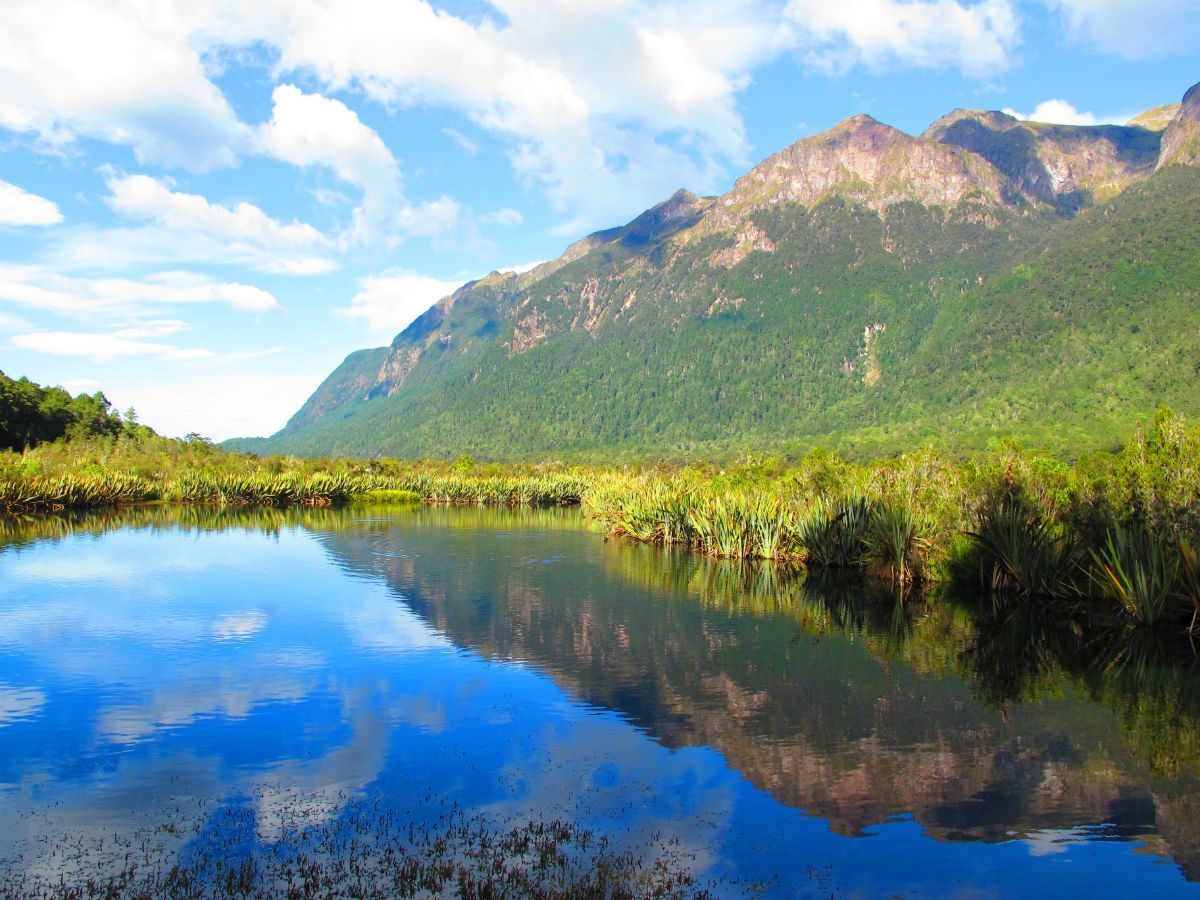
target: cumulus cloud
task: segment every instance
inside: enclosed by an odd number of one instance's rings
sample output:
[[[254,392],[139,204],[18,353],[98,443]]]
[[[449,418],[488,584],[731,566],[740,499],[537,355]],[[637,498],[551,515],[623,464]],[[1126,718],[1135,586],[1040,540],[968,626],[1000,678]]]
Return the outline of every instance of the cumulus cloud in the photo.
[[[368,99],[393,110],[418,104],[449,109],[500,140],[516,173],[564,215],[563,232],[605,224],[646,207],[683,185],[702,192],[721,188],[731,168],[748,163],[749,147],[736,100],[756,68],[789,51],[811,68],[839,71],[859,64],[872,68],[956,69],[972,77],[988,77],[1009,67],[1020,38],[1014,0],[752,0],[736,4],[715,0],[492,0],[495,14],[461,18],[421,0],[345,0],[339,4],[288,0],[137,3],[117,0],[100,10],[85,0],[62,0],[51,28],[35,0],[15,0],[0,7],[0,32],[10,37],[0,68],[0,123],[59,147],[81,135],[129,145],[142,161],[197,170],[235,163],[244,153],[264,153],[299,166],[323,166],[362,193],[341,244],[439,234],[468,227],[470,216],[451,198],[407,198],[400,165],[378,134],[340,97]],[[273,77],[313,86],[277,85],[269,121],[253,128],[240,121],[212,79],[222,57],[247,50],[270,58]],[[1119,5],[1116,0],[1046,0],[1059,5],[1080,30],[1099,20],[1088,9]],[[452,128],[445,133],[469,154],[479,145]],[[97,240],[91,258],[101,259],[109,243]],[[1183,9],[1195,0],[1163,0],[1166,7]],[[120,235],[127,248],[148,235]]]
[[[498,270],[502,273],[510,273],[521,274],[530,271],[540,265],[544,264],[548,260],[538,260],[505,267]]]
[[[33,134],[46,145],[60,147],[82,136],[130,146],[140,162],[203,171],[234,163],[245,131],[227,100],[208,76],[201,55],[197,31],[207,25],[188,4],[118,2],[99,4],[85,0],[64,0],[55,4],[53,17],[39,0],[11,0],[0,5],[0,34],[6,36],[0,62],[0,126]]]
[[[1011,108],[1004,108],[1005,113],[1021,120],[1056,124],[1088,126],[1101,124],[1093,113],[1080,111],[1067,101],[1060,99],[1051,99],[1039,103],[1031,113],[1023,114]]]
[[[450,281],[432,278],[412,271],[394,269],[383,273],[361,279],[358,291],[351,300],[350,306],[338,311],[347,318],[364,320],[377,341],[388,342],[435,302],[451,293],[462,285],[463,281]]]
[[[1102,51],[1132,59],[1141,59],[1189,52],[1200,48],[1200,5],[1194,0],[1082,0],[1045,0],[1048,6],[1061,14],[1072,37],[1091,43]]]
[[[141,315],[148,309],[179,304],[223,304],[239,312],[262,313],[279,311],[281,307],[270,293],[254,286],[236,282],[220,282],[205,276],[184,272],[160,272],[141,279],[117,278],[83,278],[64,275],[45,266],[33,265],[0,264],[0,300],[35,309],[84,319],[120,315]]]
[[[45,198],[32,194],[9,182],[0,180],[0,224],[44,226],[57,224],[64,219],[56,204]]]
[[[785,14],[796,34],[797,49],[802,58],[819,68],[838,73],[860,64],[876,70],[888,68],[957,69],[969,77],[983,78],[1009,68],[1020,39],[1018,16],[1009,0],[984,0],[973,5],[952,0],[843,0],[833,3],[822,0],[789,0]]]
[[[272,119],[258,129],[258,145],[261,152],[300,167],[321,166],[329,169],[340,179],[362,190],[362,201],[354,210],[352,227],[344,238],[345,243],[364,243],[381,238],[399,239],[405,236],[432,236],[453,228],[459,217],[460,205],[449,197],[414,206],[405,201],[400,167],[390,151],[376,132],[361,121],[356,113],[339,100],[315,94],[307,94],[289,83],[274,88]]]
[[[195,262],[243,264],[267,272],[300,275],[324,274],[338,267],[330,256],[331,242],[311,225],[297,222],[285,223],[273,219],[257,206],[243,202],[231,207],[213,203],[200,195],[173,190],[169,183],[144,175],[107,174],[106,181],[109,193],[105,200],[111,210],[136,225],[103,229],[80,229],[66,235],[48,252],[51,261],[68,268],[106,269],[123,268],[134,265]]]

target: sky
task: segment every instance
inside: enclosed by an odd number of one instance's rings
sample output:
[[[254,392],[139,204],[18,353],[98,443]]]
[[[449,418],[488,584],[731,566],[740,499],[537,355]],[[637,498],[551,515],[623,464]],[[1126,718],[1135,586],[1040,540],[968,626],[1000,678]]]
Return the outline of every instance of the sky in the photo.
[[[1120,123],[1150,107],[1176,102],[1200,76],[1200,0],[265,0],[5,0],[0,5],[0,371],[81,392],[103,391],[113,405],[168,436],[197,432],[214,440],[274,433],[349,352],[387,344],[422,310],[469,279],[550,259],[583,234],[627,221],[680,188],[717,195],[764,156],[863,112],[912,134],[955,107],[986,108],[1066,124]]]

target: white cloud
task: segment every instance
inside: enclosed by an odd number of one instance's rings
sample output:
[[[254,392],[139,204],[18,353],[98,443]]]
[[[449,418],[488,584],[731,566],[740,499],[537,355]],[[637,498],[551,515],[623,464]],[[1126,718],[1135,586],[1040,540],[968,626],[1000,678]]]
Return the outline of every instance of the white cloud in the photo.
[[[359,292],[352,298],[350,306],[337,311],[348,318],[365,320],[375,340],[388,342],[435,302],[456,290],[464,282],[435,279],[415,272],[401,270],[391,270],[381,274],[361,279]]]
[[[14,0],[0,8],[0,30],[16,48],[0,61],[0,122],[60,146],[79,134],[130,145],[141,160],[198,170],[232,163],[247,152],[263,152],[299,166],[324,166],[363,193],[341,244],[470,230],[469,216],[449,197],[424,202],[406,196],[400,165],[381,138],[344,102],[326,94],[368,98],[393,110],[418,104],[449,109],[500,139],[519,178],[543,193],[565,218],[563,232],[614,223],[685,186],[703,193],[723,187],[730,167],[746,165],[749,148],[736,100],[756,69],[789,50],[809,65],[829,71],[850,67],[956,69],[972,77],[986,77],[1009,67],[1020,38],[1014,0],[782,0],[493,0],[496,15],[460,18],[421,0],[345,0],[336,4],[307,0],[263,0],[257,3],[117,0],[99,10],[85,0],[61,0],[52,27],[35,0]],[[240,51],[271,59],[274,77],[315,85],[314,93],[283,83],[274,90],[271,119],[255,129],[241,123],[211,78],[223,56]],[[77,259],[101,266],[108,250],[148,254],[156,232],[139,230],[74,243]],[[283,271],[311,271],[321,254],[298,258],[284,254]],[[468,153],[478,144],[449,128],[444,132]],[[1076,10],[1083,0],[1051,0]],[[1175,7],[1195,0],[1165,0]]]
[[[192,4],[118,2],[98,4],[87,0],[58,0],[51,16],[40,0],[8,0],[0,6],[0,34],[5,35],[0,61],[0,126],[36,134],[44,144],[61,147],[82,136],[130,146],[140,162],[202,171],[234,163],[244,130],[226,99],[208,77],[201,55],[201,30],[212,25],[218,14],[214,8],[206,21]]]
[[[69,392],[72,396],[76,396],[80,394],[92,394],[103,391],[103,384],[95,379],[83,379],[73,379],[62,382],[62,387]]]
[[[149,357],[162,360],[189,360],[215,357],[213,352],[202,349],[181,348],[173,345],[137,340],[115,334],[108,334],[73,332],[35,332],[13,336],[10,343],[17,348],[50,355],[83,357],[98,361],[109,361],[119,357]]]
[[[63,217],[56,204],[45,198],[26,192],[21,188],[6,181],[0,180],[0,224],[45,226],[57,224],[62,221]]]
[[[796,47],[802,58],[821,69],[838,73],[860,64],[876,70],[889,68],[956,69],[969,77],[983,78],[1005,70],[1012,64],[1014,51],[1020,40],[1018,16],[1009,0],[985,0],[973,4],[944,0],[789,0],[785,13],[796,33]]]
[[[398,163],[377,133],[361,121],[356,113],[339,100],[315,94],[306,94],[294,86],[285,84],[273,89],[273,118],[258,129],[258,146],[261,152],[300,167],[323,166],[334,172],[340,179],[361,189],[363,199],[353,212],[353,224],[343,239],[344,244],[367,243],[381,238],[395,242],[409,236],[434,236],[450,230],[457,224],[462,208],[448,196],[414,206],[405,199],[401,172]]]
[[[325,165],[365,192],[354,224],[360,235],[388,214],[388,202],[402,187],[395,161],[374,133],[343,102],[282,84],[276,91],[276,108],[264,131],[242,125],[209,75],[224,53],[262,47],[273,57],[275,74],[301,73],[324,91],[353,91],[394,108],[419,103],[454,108],[480,127],[505,137],[524,177],[546,190],[559,210],[589,210],[598,222],[645,207],[685,182],[698,189],[714,188],[728,161],[743,162],[747,147],[733,95],[747,83],[750,70],[775,53],[776,14],[762,1],[729,6],[716,0],[669,0],[659,3],[498,0],[498,16],[469,21],[435,9],[423,0],[350,0],[336,5],[270,0],[251,5],[222,0],[201,4],[164,0],[149,6],[118,0],[100,12],[82,0],[64,0],[53,27],[32,0],[17,0],[0,11],[0,32],[18,36],[21,50],[0,62],[0,123],[37,133],[59,147],[80,134],[131,145],[142,161],[201,170],[231,163],[256,147],[303,165]],[[445,226],[450,200],[400,206],[398,228],[422,235]]]
[[[1061,13],[1073,38],[1090,42],[1102,51],[1133,59],[1142,59],[1188,52],[1200,48],[1200,4],[1193,0],[1055,0],[1045,0],[1047,5]]]
[[[180,304],[224,304],[240,312],[261,313],[280,311],[281,307],[270,293],[253,286],[235,282],[219,282],[207,277],[185,272],[162,272],[140,279],[114,278],[82,278],[63,275],[45,266],[6,264],[0,263],[0,300],[36,309],[85,319],[118,315],[140,315],[147,309]]]
[[[473,157],[482,152],[482,148],[477,142],[472,140],[458,130],[451,128],[443,128],[442,133],[450,137],[459,148],[469,157]]]
[[[141,224],[100,230],[84,229],[69,233],[49,251],[48,260],[67,268],[110,269],[138,265],[188,262],[242,264],[267,272],[300,275],[328,273],[338,267],[330,257],[331,242],[311,225],[297,222],[281,223],[256,206],[243,202],[231,207],[213,203],[200,195],[176,191],[163,181],[144,175],[118,175],[111,172],[105,180],[110,193],[104,200],[117,215]]]
[[[1065,100],[1057,99],[1051,99],[1039,103],[1031,113],[1023,114],[1011,108],[1004,108],[1005,113],[1021,120],[1056,124],[1090,126],[1100,124],[1095,115],[1090,112],[1083,112],[1076,110],[1074,106]]]
[[[341,101],[314,94],[306,94],[293,85],[285,84],[274,88],[272,119],[258,130],[258,141],[262,152],[300,167],[325,166],[343,180],[363,190],[363,201],[355,211],[351,240],[360,242],[376,234],[393,213],[404,205],[401,173],[397,162],[376,132],[361,122],[357,114]]]
[[[504,208],[479,216],[479,221],[484,224],[494,224],[507,227],[521,224],[525,220],[519,211],[509,208]]]
[[[546,262],[546,260],[538,260],[530,262],[515,265],[499,269],[500,273],[510,273],[521,274],[529,271]]]
[[[126,324],[114,333],[117,337],[134,339],[167,337],[192,328],[189,323],[178,320],[152,320]]]
[[[0,333],[28,330],[34,327],[27,319],[0,311]]]

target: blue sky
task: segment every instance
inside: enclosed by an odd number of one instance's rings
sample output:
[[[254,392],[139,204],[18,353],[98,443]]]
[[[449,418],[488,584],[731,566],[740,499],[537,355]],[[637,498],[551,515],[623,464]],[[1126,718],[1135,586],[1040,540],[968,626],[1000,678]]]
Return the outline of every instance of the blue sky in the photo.
[[[571,239],[629,219],[680,187],[717,194],[762,157],[862,111],[913,134],[953,107],[995,108],[1066,123],[1121,122],[1149,107],[1176,102],[1200,76],[1200,0],[781,0],[756,2],[600,0],[338,0],[5,0],[0,15],[0,371],[77,391],[102,389],[114,404],[168,435],[197,431],[215,439],[274,432],[349,351],[384,344],[427,305],[469,278],[556,257]]]

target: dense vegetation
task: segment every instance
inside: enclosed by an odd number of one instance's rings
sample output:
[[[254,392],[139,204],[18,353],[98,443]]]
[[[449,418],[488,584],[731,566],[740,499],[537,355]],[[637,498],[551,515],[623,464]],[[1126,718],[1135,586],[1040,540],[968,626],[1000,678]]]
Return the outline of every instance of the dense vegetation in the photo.
[[[607,531],[644,542],[683,545],[715,558],[788,560],[808,566],[874,574],[904,591],[929,580],[974,583],[1007,601],[1105,598],[1133,623],[1153,627],[1194,626],[1200,606],[1200,428],[1164,409],[1118,452],[1083,453],[1073,464],[1044,453],[1023,451],[1011,443],[962,459],[929,449],[859,464],[818,448],[791,466],[779,458],[749,458],[734,466],[583,467],[478,465],[468,456],[455,461],[335,460],[230,453],[201,440],[168,440],[156,436],[103,438],[43,445],[25,452],[0,455],[0,505],[11,512],[80,508],[149,500],[270,506],[321,505],[364,496],[446,503],[537,505],[580,503]]]
[[[144,434],[149,430],[137,425],[133,416],[123,417],[112,410],[111,405],[103,393],[71,395],[60,387],[44,387],[23,377],[15,381],[0,371],[0,450],[21,450],[65,437],[75,439],[91,436],[117,436],[127,431]]]

